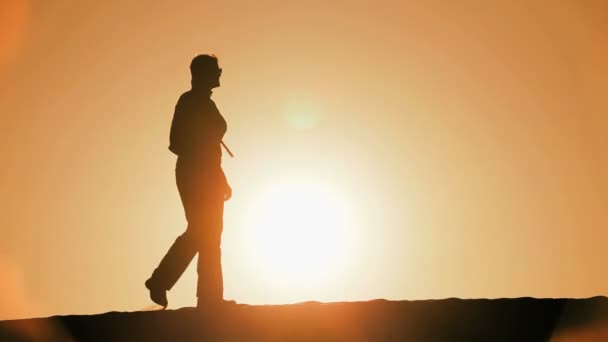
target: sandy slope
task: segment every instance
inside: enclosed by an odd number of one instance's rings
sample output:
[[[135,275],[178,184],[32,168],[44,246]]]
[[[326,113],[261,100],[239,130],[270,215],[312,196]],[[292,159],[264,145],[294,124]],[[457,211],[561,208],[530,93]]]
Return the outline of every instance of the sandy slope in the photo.
[[[116,312],[87,316],[60,316],[0,322],[0,341],[260,341],[522,341],[550,341],[554,342],[577,341],[608,341],[608,297],[595,297],[588,299],[537,299],[531,298],[480,300],[449,299],[421,301],[395,301],[377,300],[366,302],[324,303],[313,302],[289,305],[256,306],[229,304],[219,308],[203,310],[188,308],[177,310],[138,312]]]

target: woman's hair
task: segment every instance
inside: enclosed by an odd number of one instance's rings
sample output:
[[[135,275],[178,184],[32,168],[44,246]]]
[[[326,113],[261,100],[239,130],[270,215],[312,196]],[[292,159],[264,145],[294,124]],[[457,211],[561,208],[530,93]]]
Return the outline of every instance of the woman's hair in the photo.
[[[218,71],[218,59],[215,55],[201,54],[193,58],[190,65],[190,69],[193,79],[207,78],[211,73]]]

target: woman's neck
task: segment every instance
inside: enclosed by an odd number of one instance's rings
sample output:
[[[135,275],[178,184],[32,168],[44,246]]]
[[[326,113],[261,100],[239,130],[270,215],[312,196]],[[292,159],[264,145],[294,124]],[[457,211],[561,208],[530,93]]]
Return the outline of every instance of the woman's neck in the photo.
[[[211,97],[212,91],[209,87],[207,87],[199,85],[194,82],[192,82],[192,92],[194,92],[198,94],[204,94]]]

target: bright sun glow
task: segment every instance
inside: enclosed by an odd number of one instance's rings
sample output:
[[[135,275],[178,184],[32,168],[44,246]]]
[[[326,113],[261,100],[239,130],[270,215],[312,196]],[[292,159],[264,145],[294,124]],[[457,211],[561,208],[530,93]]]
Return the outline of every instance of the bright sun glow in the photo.
[[[275,183],[258,197],[247,215],[249,237],[247,238],[251,267],[268,282],[285,290],[285,299],[300,299],[319,290],[333,280],[347,265],[352,253],[352,230],[351,209],[343,196],[326,184],[308,182]]]

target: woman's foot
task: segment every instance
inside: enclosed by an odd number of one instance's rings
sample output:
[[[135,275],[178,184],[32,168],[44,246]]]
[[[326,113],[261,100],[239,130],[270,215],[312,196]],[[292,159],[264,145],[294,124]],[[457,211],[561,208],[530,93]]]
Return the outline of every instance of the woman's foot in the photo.
[[[161,306],[162,306],[164,310],[168,305],[168,301],[166,293],[166,290],[156,286],[151,282],[151,279],[148,279],[145,283],[146,288],[150,291],[150,297],[153,302]]]
[[[232,304],[236,304],[236,301],[232,300],[216,299],[211,300],[209,299],[198,298],[197,301],[197,308],[200,309],[216,309],[220,307]]]

